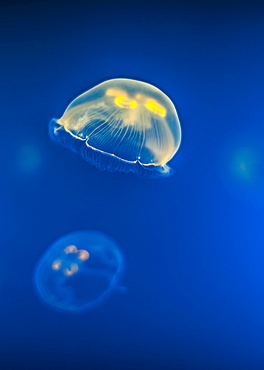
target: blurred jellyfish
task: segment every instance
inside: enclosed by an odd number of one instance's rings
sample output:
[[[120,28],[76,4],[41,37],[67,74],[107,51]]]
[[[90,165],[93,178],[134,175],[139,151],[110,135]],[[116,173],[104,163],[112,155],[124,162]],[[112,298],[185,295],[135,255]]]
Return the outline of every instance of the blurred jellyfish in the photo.
[[[50,135],[52,140],[81,154],[83,158],[102,170],[113,171],[132,172],[151,177],[168,176],[171,170],[167,164],[177,151],[181,141],[181,129],[176,110],[171,100],[159,89],[147,83],[128,79],[114,79],[103,82],[74,99],[68,107],[60,119],[52,119],[50,123]]]
[[[264,169],[263,160],[264,156],[263,143],[263,136],[260,131],[258,134],[254,133],[243,132],[238,135],[228,142],[223,147],[220,165],[222,180],[226,188],[236,197],[238,197],[242,200],[263,208],[264,200]]]
[[[37,265],[34,275],[34,280],[37,292],[43,301],[55,308],[72,312],[78,312],[92,308],[102,303],[112,292],[120,287],[120,280],[123,270],[123,257],[114,240],[100,232],[90,231],[84,230],[68,234],[56,240],[40,260]]]
[[[30,175],[36,173],[40,168],[42,164],[42,156],[39,147],[33,144],[27,143],[25,143],[19,147],[19,149],[17,161],[18,168],[22,174]]]
[[[258,180],[258,169],[260,160],[260,156],[258,155],[257,151],[254,147],[247,146],[249,147],[240,147],[235,150],[231,159],[230,168],[232,172],[234,177],[239,181],[243,181],[246,185],[255,185]]]

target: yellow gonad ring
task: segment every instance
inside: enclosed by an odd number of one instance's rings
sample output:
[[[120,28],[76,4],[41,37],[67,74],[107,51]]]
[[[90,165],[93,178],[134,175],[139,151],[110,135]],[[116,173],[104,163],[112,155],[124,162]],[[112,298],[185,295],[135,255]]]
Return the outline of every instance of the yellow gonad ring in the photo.
[[[149,100],[145,105],[147,109],[148,109],[154,113],[160,115],[162,117],[164,117],[166,115],[166,111],[165,108],[164,108],[159,104],[153,100]]]
[[[116,105],[122,108],[124,108],[133,109],[137,107],[137,102],[134,100],[130,100],[128,99],[124,96],[117,96],[114,101]]]
[[[77,253],[78,250],[76,246],[74,245],[71,245],[67,246],[64,250],[64,251],[66,254],[73,253]]]
[[[71,276],[75,274],[77,272],[78,272],[79,269],[78,264],[74,263],[73,262],[70,266],[70,268],[65,268],[63,271],[65,276]]]
[[[52,269],[55,270],[59,270],[61,267],[62,261],[60,260],[55,260],[52,264]]]
[[[84,261],[88,259],[89,259],[90,255],[90,253],[88,251],[84,250],[78,250],[78,259],[82,261]]]

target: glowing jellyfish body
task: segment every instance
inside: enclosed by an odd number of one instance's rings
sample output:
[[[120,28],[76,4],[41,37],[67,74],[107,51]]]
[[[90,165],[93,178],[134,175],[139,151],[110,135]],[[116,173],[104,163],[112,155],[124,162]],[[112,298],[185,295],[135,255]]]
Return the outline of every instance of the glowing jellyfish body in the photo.
[[[171,100],[159,89],[147,83],[128,79],[114,79],[103,82],[79,96],[68,106],[63,116],[59,119],[53,119],[50,123],[50,135],[53,140],[81,154],[84,159],[95,165],[101,170],[131,172],[148,175],[152,177],[167,175],[171,172],[167,164],[177,151],[181,140],[181,129],[176,110]]]
[[[99,232],[91,231],[80,231],[68,234],[60,238],[54,242],[46,253],[40,260],[35,270],[34,279],[36,288],[39,295],[42,300],[53,307],[59,309],[74,312],[78,312],[92,308],[103,302],[115,289],[119,287],[119,279],[123,270],[123,258],[115,242],[109,237]]]

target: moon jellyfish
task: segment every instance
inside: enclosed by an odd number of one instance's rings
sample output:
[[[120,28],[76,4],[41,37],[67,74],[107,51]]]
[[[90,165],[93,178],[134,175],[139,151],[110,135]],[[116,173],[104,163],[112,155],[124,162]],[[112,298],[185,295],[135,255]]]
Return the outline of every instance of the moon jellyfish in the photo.
[[[162,91],[150,84],[130,79],[112,79],[102,83],[82,94],[72,101],[60,119],[52,119],[50,123],[50,135],[52,140],[80,154],[86,160],[101,170],[130,172],[151,177],[165,176],[170,174],[171,170],[167,164],[178,150],[181,140],[181,129],[177,113],[173,103]]]
[[[111,293],[120,287],[120,280],[123,270],[123,257],[114,240],[100,232],[90,231],[84,230],[68,234],[56,240],[40,260],[37,265],[34,275],[34,280],[37,292],[42,300],[54,308],[65,310],[72,312],[78,312],[92,308],[100,304],[108,298]]]

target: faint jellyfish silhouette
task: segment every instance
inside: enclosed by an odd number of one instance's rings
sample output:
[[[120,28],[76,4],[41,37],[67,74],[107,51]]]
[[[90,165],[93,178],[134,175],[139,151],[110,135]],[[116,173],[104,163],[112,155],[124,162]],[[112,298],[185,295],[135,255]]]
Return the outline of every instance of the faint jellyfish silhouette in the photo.
[[[29,175],[36,173],[40,168],[42,164],[43,161],[41,152],[39,147],[31,143],[24,143],[19,147],[19,151],[17,157],[17,165],[20,172],[24,174]]]
[[[263,141],[263,135],[261,132],[249,131],[245,131],[241,130],[234,138],[234,135],[223,144],[222,152],[220,156],[219,167],[219,171],[222,183],[231,195],[239,199],[244,202],[252,204],[255,207],[263,208],[264,200],[264,171],[263,160],[264,156]]]
[[[150,84],[130,79],[113,79],[104,82],[87,91],[72,101],[60,119],[52,119],[50,123],[50,135],[52,140],[81,154],[83,158],[101,170],[127,172],[133,172],[140,175],[151,177],[167,176],[172,172],[167,163],[175,154],[180,146],[181,138],[181,129],[176,110],[172,102],[162,91]]]
[[[43,301],[55,308],[72,312],[78,312],[90,309],[102,303],[112,292],[120,287],[120,280],[123,270],[123,257],[114,240],[100,232],[84,230],[68,234],[56,240],[40,260],[36,267],[34,275],[34,280],[37,292]]]

